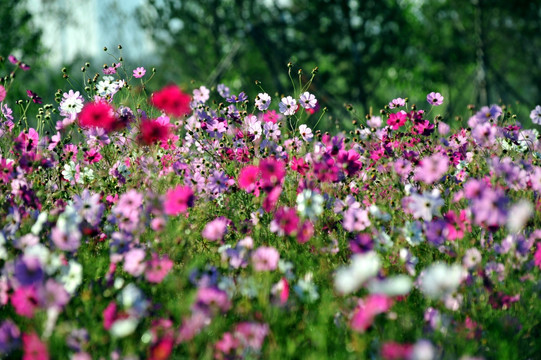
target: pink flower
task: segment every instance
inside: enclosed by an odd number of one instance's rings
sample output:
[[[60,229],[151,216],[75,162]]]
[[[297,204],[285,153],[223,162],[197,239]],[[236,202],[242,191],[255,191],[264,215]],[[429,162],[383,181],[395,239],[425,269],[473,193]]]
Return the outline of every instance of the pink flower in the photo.
[[[371,223],[368,217],[368,211],[364,209],[356,208],[350,208],[344,212],[343,219],[343,228],[347,231],[351,232],[356,231],[362,231],[372,224]]]
[[[110,302],[103,312],[104,326],[105,330],[109,330],[112,326],[114,322],[116,319],[116,303],[114,302]]]
[[[152,258],[147,264],[148,269],[145,273],[145,276],[148,282],[156,283],[160,283],[165,277],[172,268],[173,266],[173,261],[171,261],[167,255],[166,255],[161,258],[159,258],[157,254],[153,254]]]
[[[123,269],[128,273],[136,277],[140,275],[145,271],[146,267],[146,263],[143,261],[146,256],[146,252],[142,249],[136,248],[132,249],[125,254],[124,264]]]
[[[437,106],[441,105],[442,104],[444,99],[442,95],[438,92],[439,93],[433,92],[432,92],[427,95],[427,102],[432,105]]]
[[[280,256],[278,251],[272,247],[258,247],[252,255],[252,260],[255,271],[274,271],[277,267]]]
[[[227,332],[223,334],[222,339],[218,341],[215,345],[215,349],[221,353],[223,353],[216,357],[219,358],[229,358],[221,356],[222,354],[226,355],[230,355],[240,344],[239,340],[234,337],[230,332]]]
[[[257,350],[261,349],[264,341],[269,331],[269,328],[267,324],[254,323],[248,322],[238,323],[234,330],[235,337],[240,340],[241,344],[245,347],[248,347]]]
[[[23,337],[23,346],[24,354],[22,360],[48,360],[49,356],[46,344],[44,344],[34,332],[30,334],[23,334],[22,339]]]
[[[377,294],[373,295],[369,295],[365,300],[360,299],[355,312],[351,320],[351,328],[356,331],[363,332],[367,330],[372,324],[375,316],[381,313],[383,313],[390,309],[392,305],[392,300],[384,295]]]
[[[410,359],[410,355],[412,354],[413,348],[413,344],[401,344],[390,341],[392,342],[387,342],[382,345],[381,350],[381,355],[383,359],[387,360],[391,360]]]
[[[14,293],[11,297],[11,302],[17,314],[28,318],[32,318],[36,309],[37,309],[39,302],[38,295],[36,290],[34,286],[25,287],[21,286],[16,289]]]
[[[264,179],[264,188],[267,188],[269,192],[276,185],[280,183],[284,177],[286,172],[284,162],[282,161],[271,158],[261,159],[259,166],[261,173],[261,178]]]
[[[6,91],[4,87],[1,84],[0,86],[0,102],[1,102],[5,99],[6,95]]]
[[[427,184],[431,184],[438,180],[448,171],[449,167],[449,162],[448,157],[439,153],[436,153],[428,157],[423,158],[420,162],[420,165],[416,168],[415,173],[415,179],[423,182]]]
[[[541,242],[538,242],[537,245],[537,249],[534,255],[534,261],[535,265],[539,267],[541,270]]]
[[[222,240],[225,235],[227,231],[227,227],[231,221],[224,217],[219,217],[206,224],[205,228],[203,229],[202,234],[203,238],[209,241],[215,241]]]
[[[136,78],[141,78],[145,75],[146,71],[144,67],[137,67],[137,68],[133,70],[133,76]]]
[[[230,301],[226,292],[215,288],[209,287],[199,288],[195,305],[196,309],[207,313],[214,314],[220,312],[225,313],[230,309],[232,305]]]
[[[188,186],[182,186],[180,185],[175,188],[168,191],[166,195],[166,199],[164,203],[164,210],[167,215],[174,216],[178,215],[187,211],[188,208],[193,206],[194,202],[194,197],[192,189]]]

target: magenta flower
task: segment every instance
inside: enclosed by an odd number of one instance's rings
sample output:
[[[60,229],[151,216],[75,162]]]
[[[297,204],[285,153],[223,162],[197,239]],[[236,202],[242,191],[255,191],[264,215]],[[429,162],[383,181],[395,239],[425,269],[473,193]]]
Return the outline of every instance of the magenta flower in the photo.
[[[36,309],[37,309],[39,302],[38,294],[34,286],[27,287],[21,286],[16,289],[14,293],[11,297],[11,302],[17,314],[28,318],[32,318]]]
[[[243,168],[240,172],[238,178],[239,187],[247,191],[247,192],[251,192],[255,189],[257,180],[259,178],[260,172],[259,167],[252,165],[250,165]]]
[[[537,248],[537,249],[534,255],[534,264],[540,268],[541,270],[541,242],[538,242],[536,246]]]
[[[6,91],[4,87],[1,84],[0,86],[0,102],[1,102],[5,99],[6,95]]]
[[[271,232],[274,232],[281,236],[286,235],[292,235],[297,232],[299,223],[299,218],[295,209],[295,208],[282,207],[277,210],[273,219],[270,224],[270,228]]]
[[[40,340],[38,336],[34,333],[29,334],[23,334],[22,338],[23,340],[23,349],[24,351],[23,360],[48,360],[49,356],[46,344]]]
[[[255,271],[274,271],[277,267],[280,256],[278,251],[272,247],[258,247],[252,255],[252,260]]]
[[[384,295],[377,294],[373,295],[369,295],[365,300],[361,299],[351,320],[351,328],[354,330],[362,333],[368,329],[372,324],[376,315],[383,313],[390,309],[392,305],[392,300]]]
[[[187,211],[188,208],[193,206],[194,202],[194,197],[192,189],[188,186],[182,186],[180,185],[175,188],[168,191],[164,203],[164,210],[167,215],[174,216],[178,215]]]
[[[226,292],[212,287],[208,287],[206,288],[200,288],[197,293],[197,298],[195,304],[195,308],[208,314],[216,314],[220,312],[225,313],[230,309],[232,305],[230,301]]]
[[[394,130],[396,130],[405,124],[407,120],[407,114],[403,111],[401,111],[397,113],[392,113],[389,115],[389,119],[387,120],[387,124]]]
[[[427,102],[432,105],[437,106],[441,105],[443,103],[444,97],[438,92],[432,92],[427,95]]]
[[[137,67],[137,68],[133,70],[133,76],[136,78],[141,78],[145,75],[146,71],[147,70],[143,67]]]

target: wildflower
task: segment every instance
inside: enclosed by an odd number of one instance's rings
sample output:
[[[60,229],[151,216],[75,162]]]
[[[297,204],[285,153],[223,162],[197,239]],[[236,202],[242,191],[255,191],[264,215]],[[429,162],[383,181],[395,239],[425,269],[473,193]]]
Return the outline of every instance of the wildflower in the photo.
[[[381,262],[378,255],[374,252],[369,252],[364,254],[354,254],[351,259],[351,264],[341,268],[337,271],[334,277],[334,285],[337,292],[342,295],[347,295],[360,289],[363,284],[372,277],[376,276],[381,266]]]
[[[124,256],[124,261],[123,270],[135,277],[140,276],[146,269],[146,264],[144,261],[146,254],[144,250],[139,248],[135,248],[128,251]]]
[[[37,291],[35,286],[19,286],[11,296],[10,299],[13,306],[17,314],[29,318],[33,318],[35,310],[37,309],[40,302]]]
[[[538,242],[536,246],[536,251],[534,255],[534,264],[541,269],[541,242]]]
[[[541,125],[541,105],[537,105],[530,113],[530,117],[533,123],[539,125]]]
[[[367,125],[372,128],[378,128],[382,126],[382,120],[380,116],[371,116],[370,119],[367,120]]]
[[[279,102],[279,109],[281,113],[287,116],[289,116],[294,115],[297,109],[298,109],[298,105],[296,104],[296,100],[291,97],[292,96],[282,97],[280,104]]]
[[[39,258],[31,256],[24,256],[15,261],[15,277],[22,286],[28,286],[41,284],[44,278],[44,274],[41,262]]]
[[[513,215],[507,218],[507,225],[510,233],[518,233],[523,228],[534,213],[534,209],[532,204],[528,200],[522,199],[517,203],[512,206],[508,212]]]
[[[165,277],[168,273],[173,267],[173,261],[166,255],[160,258],[155,252],[152,256],[152,259],[147,262],[147,269],[145,272],[145,277],[148,282],[155,283],[160,283]]]
[[[140,133],[137,139],[143,144],[149,146],[160,142],[165,144],[171,135],[169,124],[164,124],[157,119],[155,120],[145,120],[141,121],[140,128]]]
[[[362,168],[362,164],[360,160],[360,155],[353,149],[348,150],[350,151],[339,150],[338,155],[336,160],[341,166],[348,176],[353,176]]]
[[[193,206],[194,202],[194,197],[192,189],[188,186],[184,186],[178,185],[177,187],[168,191],[166,195],[166,199],[164,203],[164,210],[166,214],[172,216],[176,216],[187,211],[188,208]]]
[[[3,321],[0,325],[0,353],[7,354],[19,346],[20,342],[20,338],[21,334],[19,329],[16,324],[12,321],[8,319]]]
[[[310,92],[305,92],[300,96],[300,100],[299,102],[303,108],[308,109],[312,109],[316,107],[317,101],[315,95],[308,93]]]
[[[317,287],[313,281],[313,276],[312,272],[307,272],[303,277],[298,280],[297,284],[294,285],[294,290],[297,295],[300,299],[300,300],[308,303],[312,303],[319,299],[319,294],[317,291]]]
[[[410,291],[412,286],[412,282],[411,278],[406,275],[399,275],[391,277],[381,280],[375,280],[368,283],[368,288],[370,293],[377,294],[383,294],[389,296],[400,296],[407,295]]]
[[[313,137],[313,134],[311,129],[304,124],[303,124],[299,126],[299,132],[304,141],[308,142],[312,141]]]
[[[136,78],[142,78],[146,73],[146,69],[143,67],[137,67],[137,68],[133,70],[133,76]]]
[[[238,323],[235,327],[234,335],[240,342],[242,346],[246,348],[250,348],[257,351],[260,350],[267,335],[269,331],[269,328],[267,324],[263,324],[252,322],[241,322],[243,323]]]
[[[209,241],[215,241],[222,240],[225,235],[227,231],[227,227],[231,221],[224,217],[219,217],[206,224],[205,228],[203,229],[202,234],[203,238]]]
[[[255,101],[255,105],[260,111],[264,111],[267,110],[270,105],[271,101],[271,97],[266,93],[260,93],[256,96]]]
[[[322,205],[324,200],[321,195],[309,189],[305,189],[305,190],[297,195],[297,200],[296,198],[298,212],[304,217],[306,218],[314,219],[322,213],[323,209]]]
[[[121,87],[120,85],[121,85],[120,81],[114,81],[114,78],[111,76],[104,76],[102,80],[99,81],[96,85],[96,89],[100,97],[105,98],[111,97],[119,91]]]
[[[272,247],[265,247],[263,246],[256,249],[252,255],[252,260],[255,271],[274,271],[277,267],[280,256],[278,251]]]
[[[392,304],[392,300],[384,295],[377,294],[373,295],[369,295],[366,299],[360,299],[351,320],[351,328],[356,331],[361,332],[365,332],[373,323],[375,316],[385,312],[391,308]]]
[[[240,172],[238,178],[238,183],[240,188],[246,190],[247,192],[251,192],[255,189],[257,180],[258,180],[260,173],[259,167],[250,165],[243,168]]]
[[[401,98],[398,98],[394,99],[388,104],[390,109],[393,109],[397,107],[405,106],[406,102],[405,99]]]
[[[234,95],[232,95],[225,100],[229,102],[230,103],[237,103],[246,101],[248,99],[247,95],[243,92],[240,92],[238,96]]]
[[[403,205],[405,205],[405,209],[409,211],[413,216],[413,217],[417,219],[421,218],[427,221],[431,220],[433,216],[439,214],[441,208],[444,204],[443,200],[440,196],[440,190],[435,189],[430,193],[426,192],[422,194],[415,193],[404,199]]]
[[[434,299],[440,299],[447,295],[452,294],[459,286],[462,280],[463,272],[461,267],[456,264],[452,265],[448,265],[442,262],[436,262],[424,269],[420,276],[420,289],[427,297]]]
[[[79,114],[79,123],[80,127],[84,129],[97,128],[101,128],[106,131],[110,131],[114,129],[116,125],[116,121],[114,109],[113,107],[104,101],[98,101],[96,102],[88,103],[84,106]]]
[[[273,187],[281,182],[285,175],[286,174],[285,165],[283,161],[272,159],[274,158],[267,158],[261,160],[259,164],[259,168],[261,172],[261,177],[264,181],[263,187]]]
[[[442,95],[438,92],[432,92],[427,95],[427,99],[426,97],[428,103],[435,106],[438,106],[442,104],[444,99]]]
[[[4,87],[5,86],[0,85],[0,102],[1,102],[5,99],[6,95],[6,91]]]
[[[299,219],[296,213],[295,209],[290,208],[286,207],[280,207],[276,212],[273,219],[270,224],[270,228],[271,232],[276,233],[281,236],[288,235],[286,236],[293,235],[298,230]]]
[[[212,287],[204,287],[198,289],[194,306],[197,311],[201,311],[211,315],[215,314],[219,312],[225,313],[231,308],[232,304],[228,297],[226,292]]]
[[[37,94],[30,90],[26,90],[28,97],[32,99],[33,102],[37,104],[41,104],[43,103],[42,98],[37,95]]]
[[[67,265],[62,266],[59,280],[64,286],[68,293],[73,294],[82,281],[82,265],[74,260],[69,260]]]
[[[274,110],[270,110],[272,111],[268,111],[263,114],[263,121],[266,122],[277,123],[281,118],[281,114],[278,113]]]
[[[190,113],[191,111],[189,104],[190,104],[191,99],[189,95],[182,92],[182,90],[176,85],[169,85],[151,95],[150,101],[152,105],[168,114],[178,117],[181,117]]]
[[[466,251],[464,256],[463,259],[463,266],[468,269],[471,269],[477,266],[481,262],[482,258],[482,256],[480,252],[477,248],[471,248]]]
[[[42,342],[39,338],[37,334],[32,333],[30,334],[24,334],[22,335],[24,355],[23,356],[23,360],[49,360],[49,355],[46,344]]]
[[[217,352],[220,352],[214,356],[219,359],[229,359],[234,352],[236,348],[240,346],[240,341],[236,338],[230,332],[226,332],[218,342],[214,346]]]
[[[71,118],[75,118],[76,114],[80,113],[84,106],[84,98],[80,95],[79,91],[74,92],[72,89],[68,92],[63,94],[62,100],[59,106],[60,111],[60,115]]]
[[[388,118],[387,123],[393,130],[396,130],[405,124],[407,120],[407,114],[403,111],[401,111],[397,113],[391,113]]]
[[[203,104],[210,98],[210,90],[204,86],[201,86],[200,88],[193,90],[193,97],[194,101],[198,103]]]
[[[366,209],[354,208],[350,208],[344,212],[343,217],[343,228],[347,231],[351,232],[356,231],[362,231],[372,224],[371,223],[368,217],[368,212]]]
[[[218,92],[221,97],[226,98],[230,96],[230,90],[226,85],[222,84],[218,84],[217,89]]]

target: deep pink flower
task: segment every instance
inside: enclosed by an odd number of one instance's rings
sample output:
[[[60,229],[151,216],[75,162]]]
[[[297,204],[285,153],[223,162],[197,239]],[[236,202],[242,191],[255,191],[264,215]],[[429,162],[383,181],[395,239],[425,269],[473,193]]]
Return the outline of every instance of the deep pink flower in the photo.
[[[231,355],[234,350],[240,345],[240,341],[233,336],[230,332],[223,333],[222,339],[218,341],[215,345],[215,349],[221,353],[217,354],[216,358],[221,359],[226,359],[230,357],[226,356]],[[225,356],[225,357],[222,355],[227,355]]]
[[[412,353],[413,349],[413,344],[401,344],[390,341],[392,342],[387,342],[382,345],[381,350],[381,355],[383,359],[388,360],[405,360],[409,359]]]
[[[191,111],[190,107],[191,97],[185,93],[176,85],[169,85],[151,95],[150,101],[152,105],[170,115],[181,117],[190,113]]]
[[[91,149],[87,151],[86,151],[84,155],[84,158],[86,162],[90,164],[99,162],[102,158],[102,156],[98,150],[96,149]]]
[[[0,102],[1,102],[5,99],[6,95],[6,91],[4,87],[1,84],[0,86]]]
[[[256,184],[261,172],[260,171],[258,166],[250,165],[243,168],[240,172],[238,178],[239,187],[247,191],[248,192],[252,192],[255,188]]]
[[[216,288],[210,287],[203,287],[198,290],[195,305],[194,303],[196,309],[207,313],[210,315],[215,314],[219,312],[225,313],[230,309],[232,305],[226,292],[222,290]]]
[[[261,172],[261,177],[263,180],[263,187],[268,191],[272,190],[272,188],[281,182],[285,175],[286,171],[284,162],[282,161],[271,158],[267,158],[261,160],[259,164],[259,168]]]
[[[537,247],[536,251],[534,255],[534,261],[535,265],[539,267],[541,270],[541,242],[538,242],[536,246]]]
[[[104,309],[103,313],[104,325],[105,330],[109,330],[112,326],[114,322],[116,319],[116,303],[114,302],[110,302],[108,306]]]
[[[396,130],[405,124],[407,119],[407,115],[405,112],[401,111],[397,113],[392,113],[389,115],[389,119],[387,120],[387,124],[394,130]]]
[[[11,302],[14,308],[16,313],[20,315],[28,318],[32,318],[39,304],[39,300],[37,292],[34,286],[25,287],[20,285],[15,291],[11,297]]]
[[[159,143],[166,143],[171,136],[170,127],[169,125],[157,120],[142,120],[140,126],[140,133],[138,137],[138,141],[143,144],[148,146]]]
[[[45,343],[44,344],[34,332],[30,334],[22,334],[23,342],[23,346],[24,354],[22,360],[49,360],[49,355],[47,347]]]
[[[164,211],[167,215],[174,216],[178,215],[187,211],[188,208],[193,206],[194,202],[194,197],[192,189],[188,186],[177,185],[177,187],[168,191],[164,203]]]
[[[106,131],[111,131],[117,127],[117,120],[115,116],[115,109],[105,101],[98,101],[96,102],[91,102],[86,104],[78,115],[79,123],[80,127],[84,129],[98,128],[102,128]]]

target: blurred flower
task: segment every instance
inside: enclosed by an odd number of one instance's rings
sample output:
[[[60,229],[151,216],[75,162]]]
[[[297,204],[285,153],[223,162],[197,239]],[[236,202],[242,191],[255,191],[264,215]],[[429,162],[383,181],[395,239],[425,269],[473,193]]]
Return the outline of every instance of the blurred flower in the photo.
[[[257,248],[254,252],[251,257],[255,272],[256,271],[274,271],[277,267],[280,256],[278,251],[272,247],[266,247],[262,246]]]
[[[190,113],[191,111],[189,104],[190,104],[191,98],[188,94],[183,93],[181,89],[176,85],[169,85],[158,91],[153,93],[150,99],[151,104],[157,108],[172,116],[181,117]]]
[[[303,192],[299,193],[296,200],[297,204],[297,210],[303,217],[312,219],[313,220],[323,213],[323,204],[324,200],[322,196],[314,191],[309,189],[304,189]]]
[[[84,129],[97,128],[101,128],[106,131],[110,131],[114,129],[116,125],[116,120],[114,108],[105,101],[89,102],[83,107],[78,116],[79,122],[80,127]]]
[[[405,99],[401,98],[395,98],[391,102],[390,101],[388,105],[390,109],[393,109],[397,107],[405,106],[406,104],[406,103]]]
[[[304,124],[301,124],[299,127],[299,132],[304,141],[308,142],[312,141],[313,138],[313,134],[311,129]]]
[[[375,276],[376,276],[381,266],[381,262],[378,255],[374,252],[370,252],[362,254],[354,254],[351,258],[351,262],[348,266],[342,267],[337,271],[334,277],[334,284],[337,292],[342,295],[347,295],[357,291],[366,281]]]
[[[218,217],[205,225],[205,227],[202,232],[203,238],[209,241],[215,241],[222,240],[225,235],[227,231],[227,227],[230,223],[230,220],[224,217]]]
[[[534,124],[541,125],[541,105],[538,105],[531,111],[530,116],[531,119]]]
[[[40,340],[37,334],[32,333],[30,334],[24,334],[22,335],[24,355],[23,356],[23,360],[49,360],[49,355],[46,344]]]
[[[235,326],[234,336],[238,339],[243,347],[247,347],[256,350],[260,350],[262,346],[265,339],[269,332],[269,328],[267,324],[263,324],[252,322],[242,322]]]
[[[424,269],[420,275],[420,289],[427,297],[434,299],[440,299],[447,295],[451,295],[458,287],[462,281],[463,271],[461,267],[456,264],[452,265],[448,265],[442,262],[436,262]]]
[[[194,197],[192,189],[188,186],[179,185],[173,189],[171,189],[167,192],[165,201],[164,202],[164,212],[168,215],[172,216],[176,216],[187,211],[188,208],[194,206]]]
[[[377,294],[373,295],[369,295],[366,299],[360,299],[351,319],[351,328],[356,331],[363,333],[372,325],[374,319],[377,315],[385,312],[391,308],[392,304],[392,300],[384,295]]]

